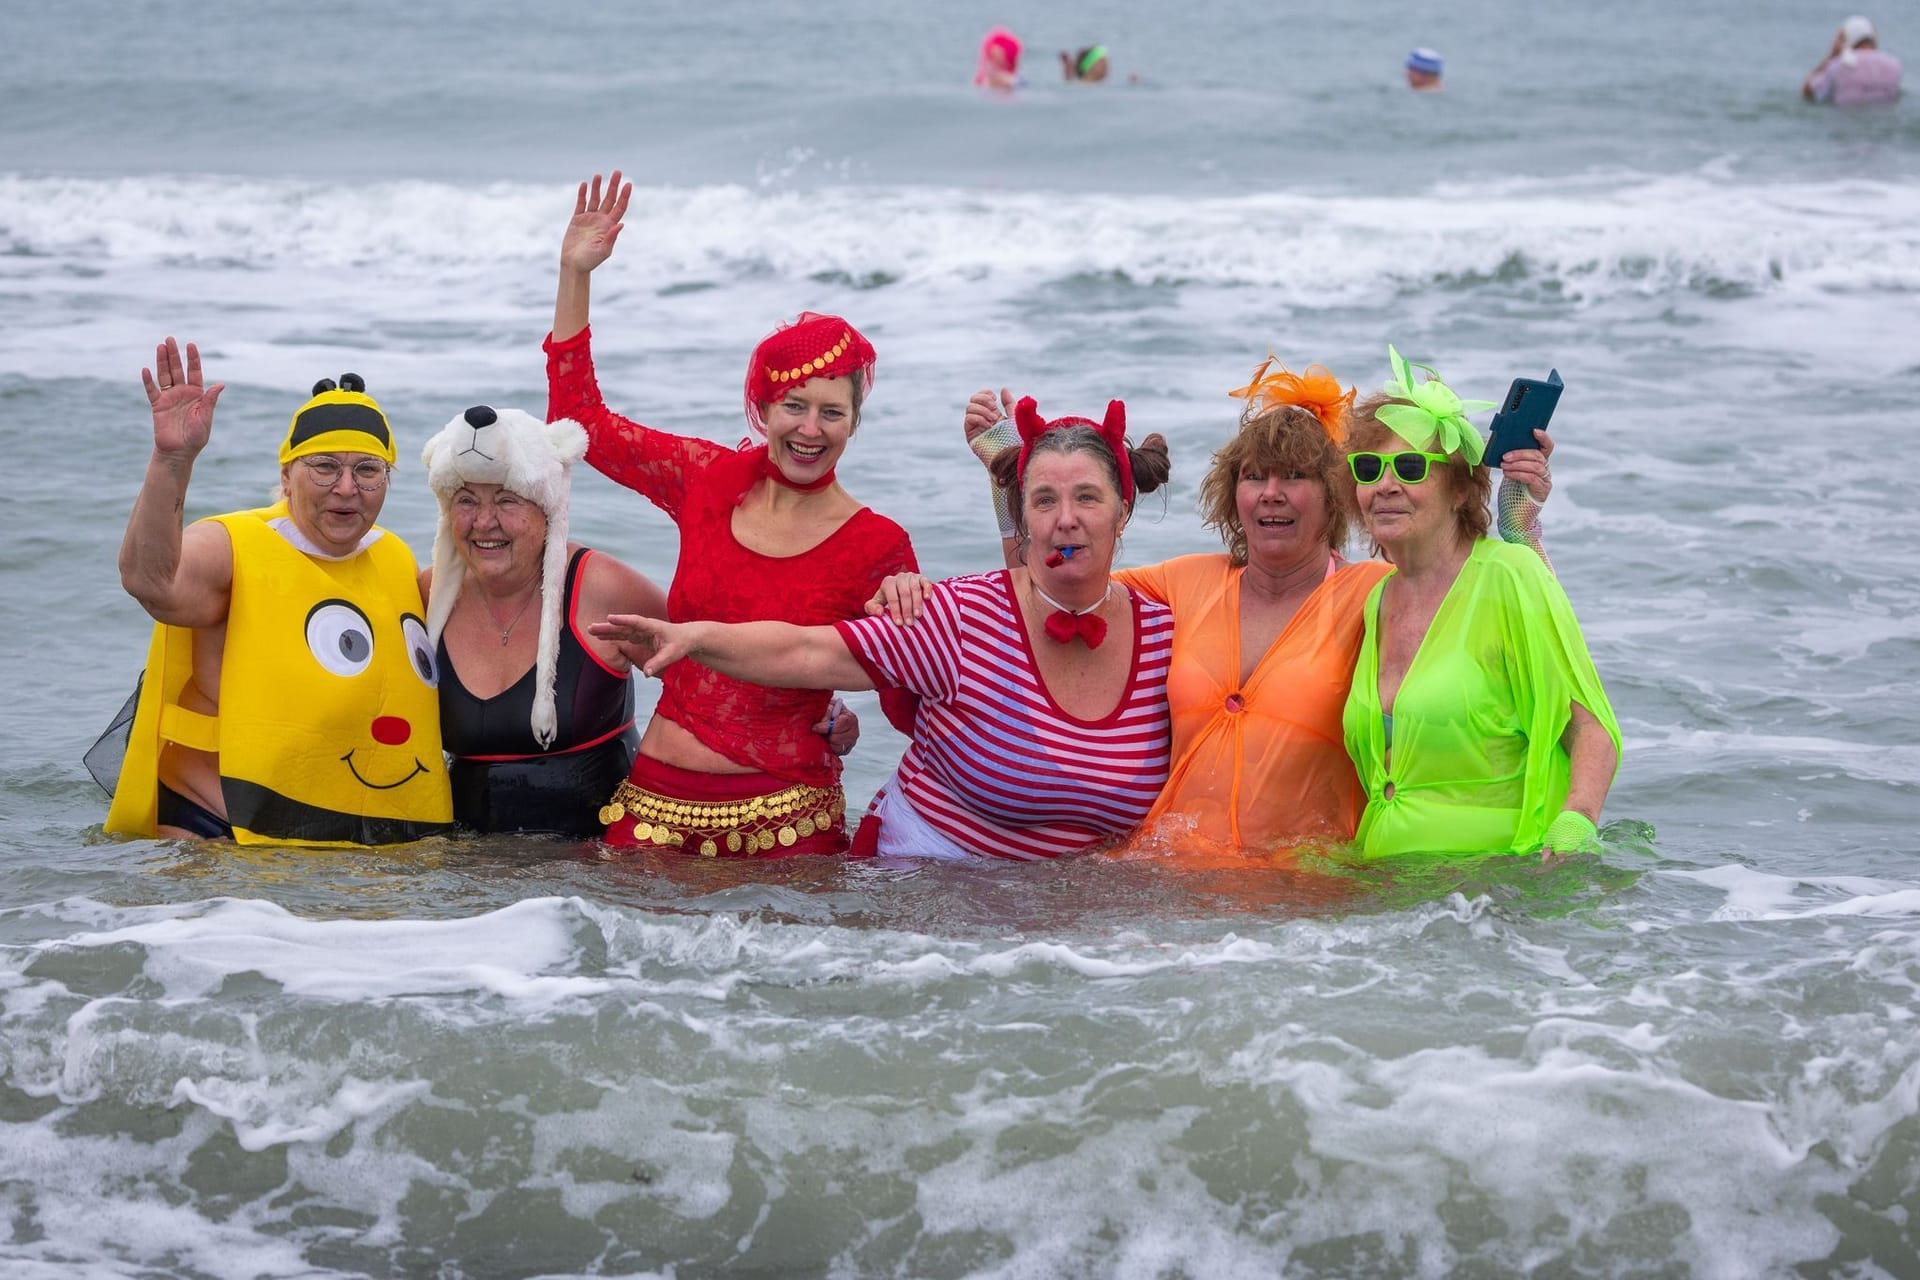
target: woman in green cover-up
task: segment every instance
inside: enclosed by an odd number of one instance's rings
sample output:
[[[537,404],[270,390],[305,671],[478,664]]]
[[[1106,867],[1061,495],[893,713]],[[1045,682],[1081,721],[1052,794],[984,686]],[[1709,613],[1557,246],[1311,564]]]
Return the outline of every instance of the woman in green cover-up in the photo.
[[[1367,531],[1396,569],[1375,586],[1364,606],[1365,632],[1343,718],[1344,736],[1367,796],[1355,843],[1366,859],[1406,854],[1565,853],[1589,846],[1620,755],[1618,726],[1565,593],[1534,552],[1487,538],[1489,477],[1481,463],[1483,444],[1464,412],[1491,405],[1461,401],[1435,376],[1416,385],[1410,366],[1390,347],[1395,376],[1383,394],[1357,405],[1347,451],[1356,504]]]

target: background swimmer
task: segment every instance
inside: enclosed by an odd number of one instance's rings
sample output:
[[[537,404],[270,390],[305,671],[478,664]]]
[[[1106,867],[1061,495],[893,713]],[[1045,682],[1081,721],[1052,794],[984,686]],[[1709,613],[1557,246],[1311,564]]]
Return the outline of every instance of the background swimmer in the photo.
[[[1836,33],[1830,51],[1803,82],[1802,95],[1806,100],[1839,106],[1878,105],[1893,102],[1899,98],[1902,70],[1899,60],[1879,49],[1877,32],[1872,21],[1862,15],[1848,17]]]
[[[1069,81],[1100,82],[1107,78],[1110,68],[1110,62],[1106,45],[1096,44],[1084,47],[1071,55],[1063,49],[1059,54],[1064,78]]]
[[[1409,88],[1417,92],[1437,91],[1441,89],[1444,61],[1438,51],[1425,47],[1417,47],[1409,52],[1405,64],[1406,77]]]
[[[974,81],[974,85],[1000,90],[1010,90],[1019,86],[1018,65],[1022,46],[1021,41],[1008,30],[996,27],[984,37],[980,48]]]

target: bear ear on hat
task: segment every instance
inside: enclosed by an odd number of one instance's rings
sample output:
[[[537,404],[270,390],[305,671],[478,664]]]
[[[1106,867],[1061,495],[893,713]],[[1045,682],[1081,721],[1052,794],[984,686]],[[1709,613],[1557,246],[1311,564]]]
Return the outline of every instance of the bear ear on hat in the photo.
[[[322,378],[313,385],[310,395],[317,396],[337,389],[337,384],[331,378]]]
[[[365,380],[355,372],[342,373],[339,383],[339,389],[349,392],[364,394],[366,390]]]
[[[557,459],[564,465],[570,465],[584,458],[589,445],[589,437],[583,426],[574,420],[562,418],[545,424],[551,446]]]

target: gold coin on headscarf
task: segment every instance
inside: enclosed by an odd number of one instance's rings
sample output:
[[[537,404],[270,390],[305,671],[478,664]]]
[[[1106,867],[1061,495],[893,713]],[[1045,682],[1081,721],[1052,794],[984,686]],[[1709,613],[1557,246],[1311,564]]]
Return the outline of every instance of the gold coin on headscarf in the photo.
[[[809,838],[814,834],[815,824],[810,816],[802,815],[794,826],[800,838]]]
[[[778,837],[779,842],[782,847],[792,847],[796,842],[798,837],[793,825],[784,825],[779,828]]]
[[[708,838],[702,840],[699,849],[700,856],[709,858],[716,857],[718,853],[718,847],[714,840]]]
[[[646,842],[653,840],[653,828],[649,823],[642,821],[636,821],[634,828],[634,836],[637,841]]]
[[[616,801],[601,807],[598,816],[602,826],[612,826],[621,820],[625,815],[625,807]]]
[[[742,838],[740,833],[736,830],[727,832],[726,841],[727,848],[730,853],[739,853],[742,846]]]

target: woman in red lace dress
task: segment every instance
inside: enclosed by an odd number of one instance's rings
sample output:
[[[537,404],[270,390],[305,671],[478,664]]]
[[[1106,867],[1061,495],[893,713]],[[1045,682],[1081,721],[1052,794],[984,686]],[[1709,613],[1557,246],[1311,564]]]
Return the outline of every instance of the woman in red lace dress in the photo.
[[[614,248],[631,193],[616,169],[603,191],[600,175],[581,185],[563,243],[553,330],[547,341],[550,420],[566,416],[585,425],[590,441],[586,461],[608,477],[642,494],[674,519],[680,530],[680,555],[666,602],[674,621],[778,621],[820,626],[859,616],[885,576],[917,564],[902,527],[859,504],[835,481],[835,467],[859,421],[876,357],[868,341],[841,317],[807,314],[763,339],[748,362],[745,411],[755,439],[738,448],[642,426],[607,409],[594,376],[588,325],[590,274]],[[671,848],[707,856],[763,856],[843,852],[847,845],[839,760],[812,726],[828,717],[828,691],[768,688],[682,662],[663,674],[660,700],[640,744],[632,774],[600,812],[609,845]],[[914,708],[908,695],[882,695],[883,711],[905,730]]]

